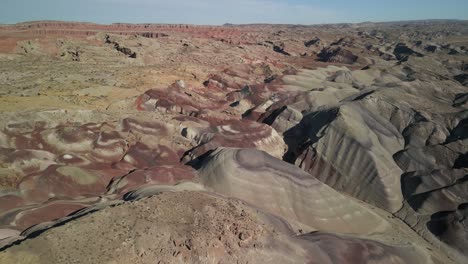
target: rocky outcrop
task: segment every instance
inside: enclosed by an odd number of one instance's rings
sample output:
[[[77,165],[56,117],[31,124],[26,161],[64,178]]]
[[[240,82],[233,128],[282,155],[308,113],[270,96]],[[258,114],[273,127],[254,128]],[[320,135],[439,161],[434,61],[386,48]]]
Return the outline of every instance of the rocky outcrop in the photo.
[[[317,45],[321,43],[321,40],[317,37],[315,38],[304,42],[304,46],[306,47],[310,47],[314,45]]]
[[[463,85],[468,87],[468,74],[464,73],[462,74],[461,74],[454,76],[454,79],[459,82]]]
[[[286,146],[281,136],[271,127],[267,125],[249,121],[236,121],[232,120],[223,122],[216,127],[202,128],[184,128],[181,133],[186,137],[194,141],[197,146],[186,153],[186,156],[184,160],[189,161],[197,158],[208,152],[212,151],[220,147],[254,148],[265,151],[278,158],[281,158],[285,152]]]
[[[109,35],[106,35],[105,38],[105,43],[113,45],[114,48],[118,51],[122,53],[130,58],[136,58],[137,56],[136,52],[133,51],[129,48],[123,46],[114,40],[113,41]]]
[[[329,47],[321,50],[319,54],[317,56],[319,61],[331,63],[353,64],[357,61],[358,57],[358,56],[354,55],[351,51],[344,49],[340,47]]]
[[[398,44],[397,44],[393,52],[393,53],[395,56],[400,62],[407,61],[410,56],[423,57],[423,55],[422,54],[417,52],[410,48],[405,44],[401,43],[400,43]]]
[[[285,48],[285,44],[283,43],[278,44],[280,45],[274,45],[273,48],[274,51],[282,54],[288,56],[290,56],[290,54],[284,50]]]
[[[441,48],[435,45],[429,45],[424,48],[425,50],[425,51],[433,53],[439,50]]]

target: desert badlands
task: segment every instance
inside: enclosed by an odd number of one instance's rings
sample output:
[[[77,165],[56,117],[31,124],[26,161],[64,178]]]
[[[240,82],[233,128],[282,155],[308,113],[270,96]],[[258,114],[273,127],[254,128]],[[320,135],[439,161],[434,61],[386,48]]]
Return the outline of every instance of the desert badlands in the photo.
[[[0,263],[329,263],[468,263],[468,21],[429,20],[409,22],[338,24],[308,26],[259,24],[211,26],[172,24],[101,24],[54,21],[27,22],[0,26]]]

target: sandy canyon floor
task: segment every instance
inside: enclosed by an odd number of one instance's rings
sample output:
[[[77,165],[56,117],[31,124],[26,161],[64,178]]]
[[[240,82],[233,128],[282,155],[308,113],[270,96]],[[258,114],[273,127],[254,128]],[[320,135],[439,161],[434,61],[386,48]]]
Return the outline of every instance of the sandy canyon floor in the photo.
[[[43,21],[0,26],[0,263],[468,263],[468,21],[431,21],[304,26],[282,25],[234,25],[212,26],[140,24],[98,24]]]

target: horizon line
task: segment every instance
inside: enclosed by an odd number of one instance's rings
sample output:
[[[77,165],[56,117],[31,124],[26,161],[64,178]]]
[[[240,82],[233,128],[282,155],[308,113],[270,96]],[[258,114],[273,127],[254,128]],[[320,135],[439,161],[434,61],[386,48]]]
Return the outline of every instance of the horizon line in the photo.
[[[186,25],[209,26],[237,26],[260,25],[276,25],[303,26],[326,25],[344,25],[349,24],[353,25],[360,24],[373,23],[377,24],[382,23],[397,23],[432,22],[468,22],[468,19],[445,18],[440,18],[434,19],[429,18],[425,19],[403,20],[393,20],[371,21],[372,20],[357,22],[347,22],[325,23],[313,23],[309,24],[291,23],[274,23],[266,22],[248,23],[250,22],[242,23],[234,23],[226,22],[222,24],[208,24],[186,23],[177,23],[155,22],[140,22],[136,23],[132,22],[123,22],[101,23],[89,21],[67,20],[50,20],[46,19],[42,20],[31,20],[21,21],[13,23],[0,23],[0,25],[5,25],[12,26],[31,23],[50,22],[75,23],[80,23],[100,25],[107,25],[109,26],[118,24],[141,25]]]

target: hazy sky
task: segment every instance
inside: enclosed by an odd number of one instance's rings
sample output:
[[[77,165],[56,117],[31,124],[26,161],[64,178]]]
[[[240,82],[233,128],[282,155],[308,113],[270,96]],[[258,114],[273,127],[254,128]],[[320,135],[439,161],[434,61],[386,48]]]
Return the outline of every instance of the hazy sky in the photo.
[[[348,0],[290,0],[286,1],[272,0],[205,0],[201,1],[191,0],[0,0],[0,23],[12,23],[35,20],[55,20],[82,21],[102,23],[122,22],[137,23],[181,23],[204,24],[245,23],[281,23],[306,24],[348,22],[380,21],[451,18],[449,19],[468,19],[468,0],[362,0],[358,1]]]

